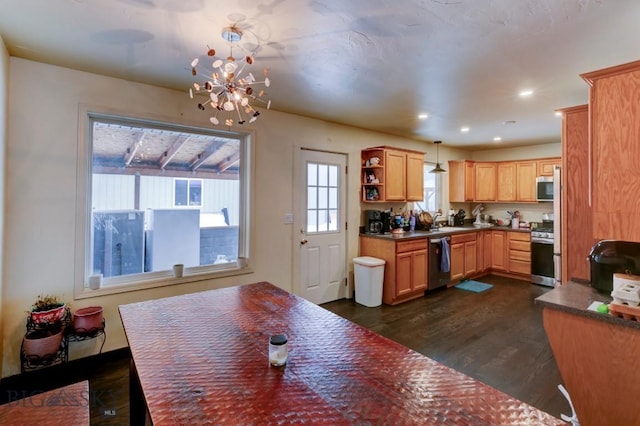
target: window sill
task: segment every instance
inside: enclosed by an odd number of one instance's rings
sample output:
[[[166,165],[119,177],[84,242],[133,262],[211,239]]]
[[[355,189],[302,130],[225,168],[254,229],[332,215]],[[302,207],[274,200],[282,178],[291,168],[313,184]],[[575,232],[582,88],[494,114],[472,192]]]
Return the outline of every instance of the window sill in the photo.
[[[248,266],[243,268],[232,268],[216,271],[187,274],[181,277],[174,277],[171,272],[167,272],[166,276],[159,277],[143,280],[136,280],[129,283],[107,284],[95,290],[85,287],[75,294],[75,300],[97,297],[121,293],[151,289],[161,287],[191,283],[233,276],[252,274],[253,270]]]

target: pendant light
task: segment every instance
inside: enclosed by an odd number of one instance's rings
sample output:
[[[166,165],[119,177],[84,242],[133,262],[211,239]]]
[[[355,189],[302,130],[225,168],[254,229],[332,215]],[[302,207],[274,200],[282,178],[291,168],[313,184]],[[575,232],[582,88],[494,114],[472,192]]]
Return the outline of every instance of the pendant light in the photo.
[[[437,159],[436,166],[428,173],[446,173],[446,170],[442,168],[439,162],[439,151],[438,146],[443,142],[441,141],[436,141],[432,142],[436,145],[437,155]]]

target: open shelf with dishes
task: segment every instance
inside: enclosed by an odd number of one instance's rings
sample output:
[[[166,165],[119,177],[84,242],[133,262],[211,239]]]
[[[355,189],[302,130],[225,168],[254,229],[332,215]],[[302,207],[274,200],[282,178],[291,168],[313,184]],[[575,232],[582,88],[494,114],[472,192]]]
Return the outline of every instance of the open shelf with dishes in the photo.
[[[383,149],[366,149],[361,152],[361,173],[362,195],[362,201],[369,202],[385,202],[385,154]]]

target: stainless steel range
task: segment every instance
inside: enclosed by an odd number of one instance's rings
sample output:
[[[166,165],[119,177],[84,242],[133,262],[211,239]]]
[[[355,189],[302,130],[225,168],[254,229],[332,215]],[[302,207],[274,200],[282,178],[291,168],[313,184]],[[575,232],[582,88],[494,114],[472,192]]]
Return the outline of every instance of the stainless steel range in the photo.
[[[537,228],[531,232],[531,279],[533,283],[553,287],[555,286],[554,267],[554,233],[553,222],[544,221],[542,227]]]

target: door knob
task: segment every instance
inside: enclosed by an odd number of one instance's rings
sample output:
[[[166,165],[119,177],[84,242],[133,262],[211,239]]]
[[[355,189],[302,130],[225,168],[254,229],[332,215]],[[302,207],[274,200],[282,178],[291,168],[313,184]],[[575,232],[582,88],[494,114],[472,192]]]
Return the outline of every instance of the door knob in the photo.
[[[307,239],[302,239],[300,242],[301,245],[305,245],[308,241]]]

